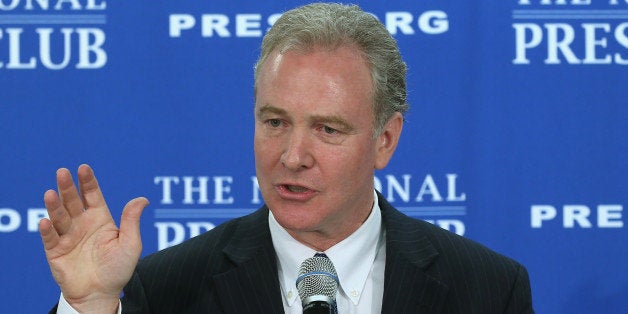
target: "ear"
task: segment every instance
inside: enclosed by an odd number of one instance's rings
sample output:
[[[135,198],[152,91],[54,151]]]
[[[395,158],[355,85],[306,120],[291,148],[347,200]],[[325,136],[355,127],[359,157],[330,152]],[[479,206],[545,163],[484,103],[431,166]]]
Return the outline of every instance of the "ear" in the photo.
[[[386,124],[382,132],[376,140],[376,150],[375,169],[381,170],[386,166],[393,154],[397,146],[403,126],[403,118],[402,113],[396,112],[395,113]]]

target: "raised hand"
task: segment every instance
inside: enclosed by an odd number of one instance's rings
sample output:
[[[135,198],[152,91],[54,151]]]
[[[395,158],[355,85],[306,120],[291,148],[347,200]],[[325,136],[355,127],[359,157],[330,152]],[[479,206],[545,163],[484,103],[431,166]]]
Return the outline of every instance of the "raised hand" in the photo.
[[[148,200],[142,197],[129,201],[123,209],[119,230],[112,218],[92,169],[86,165],[81,165],[78,170],[78,179],[80,192],[74,184],[69,170],[60,168],[57,172],[58,195],[54,190],[45,191],[44,200],[50,219],[43,219],[38,226],[44,246],[45,252],[53,277],[60,287],[65,299],[76,309],[82,312],[90,312],[94,310],[101,312],[111,312],[116,309],[121,291],[130,278],[137,263],[142,249],[139,227],[139,219],[143,210],[148,204]]]

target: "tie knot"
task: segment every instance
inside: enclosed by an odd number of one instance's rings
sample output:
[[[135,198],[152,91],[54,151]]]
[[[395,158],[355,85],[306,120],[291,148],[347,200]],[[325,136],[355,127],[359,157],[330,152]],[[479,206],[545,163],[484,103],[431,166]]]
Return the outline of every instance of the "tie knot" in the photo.
[[[324,253],[318,252],[314,254],[315,257],[319,257],[328,258],[328,256]]]

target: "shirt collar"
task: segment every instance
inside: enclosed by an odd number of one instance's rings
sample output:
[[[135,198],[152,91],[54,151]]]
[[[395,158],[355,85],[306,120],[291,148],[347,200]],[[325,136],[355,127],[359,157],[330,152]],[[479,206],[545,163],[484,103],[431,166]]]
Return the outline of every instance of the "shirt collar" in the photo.
[[[328,249],[325,253],[333,263],[338,275],[342,292],[357,306],[379,246],[378,242],[382,231],[381,214],[377,195],[374,191],[374,204],[367,220],[350,236]],[[288,305],[292,306],[298,298],[298,293],[295,283],[300,265],[304,260],[314,255],[316,251],[297,241],[278,223],[271,212],[269,212],[269,224],[271,236],[278,259],[278,272],[282,293]]]

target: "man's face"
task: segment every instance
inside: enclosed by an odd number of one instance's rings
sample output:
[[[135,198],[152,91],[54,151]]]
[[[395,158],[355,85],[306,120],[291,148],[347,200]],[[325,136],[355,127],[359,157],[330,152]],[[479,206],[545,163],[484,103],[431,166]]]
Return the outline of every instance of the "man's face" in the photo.
[[[388,131],[377,138],[373,138],[372,82],[368,66],[354,47],[343,47],[332,51],[317,49],[307,53],[289,52],[282,54],[272,53],[261,70],[257,88],[255,108],[256,123],[254,140],[256,168],[260,188],[265,201],[279,223],[297,240],[316,249],[323,250],[340,241],[357,229],[370,213],[373,201],[373,181],[374,169],[384,167],[393,153],[381,148],[388,144],[390,135]]]

